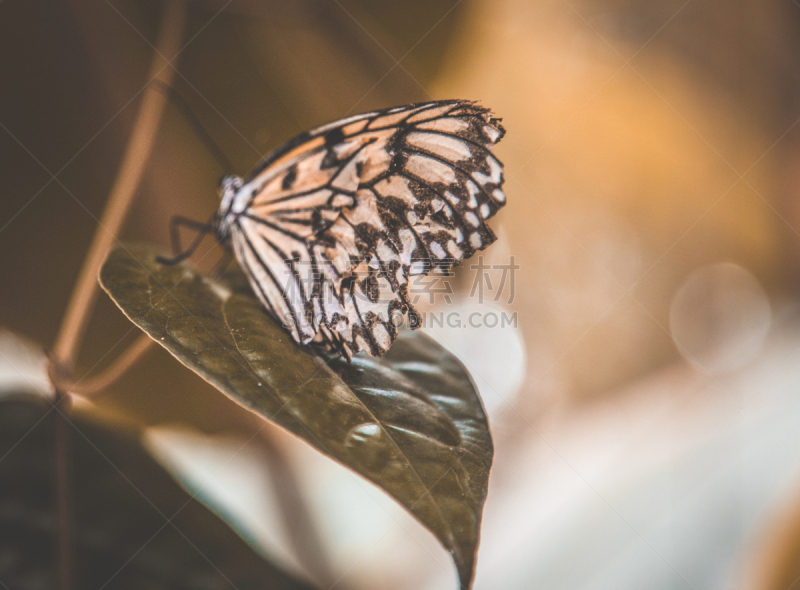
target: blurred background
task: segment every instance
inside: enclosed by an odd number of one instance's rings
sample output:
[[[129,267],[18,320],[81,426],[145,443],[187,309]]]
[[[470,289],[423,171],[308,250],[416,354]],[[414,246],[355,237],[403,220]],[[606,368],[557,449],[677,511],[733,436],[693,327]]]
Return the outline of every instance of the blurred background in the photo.
[[[787,589],[800,585],[800,198],[800,3],[789,0],[416,0],[375,3],[364,0],[191,0],[173,85],[242,175],[273,147],[310,127],[367,110],[433,99],[476,99],[500,116],[508,133],[495,151],[506,167],[507,206],[490,222],[500,239],[483,254],[497,290],[501,265],[520,265],[501,297],[471,295],[476,272],[467,265],[457,270],[451,303],[437,299],[428,311],[507,313],[516,326],[425,329],[467,364],[486,404],[496,448],[477,567],[476,588],[651,589]],[[125,148],[147,76],[164,4],[156,0],[61,1],[4,0],[0,5],[0,154],[0,326],[46,348],[51,345]],[[324,566],[310,564],[285,539],[275,478],[254,435],[261,423],[161,350],[154,350],[96,403],[100,411],[142,423],[149,450],[264,554],[324,588],[454,589],[454,567],[432,536],[381,492],[275,427],[267,435],[289,461],[321,541]],[[217,208],[216,184],[224,173],[175,106],[168,106],[123,238],[168,246],[168,220],[174,214],[204,220]],[[139,334],[102,294],[79,359],[79,375],[104,368]],[[221,254],[209,238],[195,257],[210,268]],[[3,339],[9,359],[27,355],[11,337]]]

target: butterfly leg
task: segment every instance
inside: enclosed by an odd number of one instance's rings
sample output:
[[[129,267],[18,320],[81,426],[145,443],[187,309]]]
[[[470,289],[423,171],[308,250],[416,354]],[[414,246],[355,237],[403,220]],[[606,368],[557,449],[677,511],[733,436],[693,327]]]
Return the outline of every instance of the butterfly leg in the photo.
[[[170,222],[170,233],[173,252],[173,258],[157,257],[157,262],[166,265],[174,265],[181,262],[190,256],[200,244],[205,235],[214,231],[214,226],[212,222],[201,222],[180,216],[173,216]],[[198,232],[193,241],[186,250],[182,250],[180,242],[180,226],[188,227]]]
[[[173,216],[170,221],[170,236],[173,255],[178,256],[182,251],[180,239],[180,230],[181,226],[189,228],[202,233],[203,234],[209,231],[206,227],[208,224],[180,216]]]

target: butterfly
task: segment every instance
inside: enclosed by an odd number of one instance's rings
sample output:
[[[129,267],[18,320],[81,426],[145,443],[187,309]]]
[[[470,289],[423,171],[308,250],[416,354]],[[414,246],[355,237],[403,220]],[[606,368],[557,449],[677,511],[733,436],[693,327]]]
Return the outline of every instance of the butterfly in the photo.
[[[352,116],[303,133],[269,153],[246,178],[226,176],[220,184],[221,205],[212,223],[220,242],[230,247],[261,304],[301,345],[317,342],[349,359],[360,350],[374,356],[384,356],[395,339],[407,313],[412,329],[419,324],[419,316],[409,298],[409,282],[416,276],[449,269],[495,241],[496,236],[485,222],[505,204],[502,164],[491,151],[506,131],[488,109],[466,100],[448,100],[406,105]]]

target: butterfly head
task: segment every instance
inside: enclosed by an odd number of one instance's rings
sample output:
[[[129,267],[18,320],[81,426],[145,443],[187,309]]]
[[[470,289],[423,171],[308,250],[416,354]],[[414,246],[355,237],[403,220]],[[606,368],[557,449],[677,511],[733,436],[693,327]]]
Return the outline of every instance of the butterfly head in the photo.
[[[229,236],[231,223],[235,220],[236,216],[242,212],[237,210],[237,201],[236,197],[244,183],[243,179],[234,175],[229,175],[222,178],[219,184],[218,192],[221,200],[220,207],[217,216],[217,231],[221,240],[226,240]]]

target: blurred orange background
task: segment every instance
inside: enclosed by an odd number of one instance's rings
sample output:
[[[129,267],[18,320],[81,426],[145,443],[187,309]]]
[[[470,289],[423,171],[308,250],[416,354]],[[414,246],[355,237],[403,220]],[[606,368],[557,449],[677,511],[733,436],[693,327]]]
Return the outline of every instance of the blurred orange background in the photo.
[[[787,590],[800,574],[800,375],[797,279],[800,262],[800,4],[792,1],[628,0],[447,0],[371,3],[364,0],[307,0],[290,2],[191,1],[174,86],[242,175],[281,142],[313,126],[371,109],[433,99],[472,98],[493,109],[508,131],[495,152],[505,164],[508,205],[490,222],[500,239],[483,254],[488,264],[519,263],[512,303],[507,294],[483,308],[470,294],[475,272],[466,264],[457,270],[453,307],[441,301],[430,310],[515,312],[517,327],[426,330],[466,362],[484,398],[497,446],[475,588],[748,588]],[[3,197],[0,203],[0,326],[50,347],[129,136],[153,50],[163,4],[157,1],[45,2],[0,2],[0,65],[7,90],[0,97]],[[215,477],[216,500],[254,527],[248,534],[270,555],[300,572],[304,566],[273,530],[274,516],[257,451],[249,460],[224,454],[257,428],[251,416],[158,349],[96,403],[102,410],[142,422],[152,451],[185,479]],[[275,429],[305,485],[340,588],[455,588],[447,555],[423,529],[379,492]],[[205,220],[217,207],[216,184],[223,173],[175,107],[168,107],[123,239],[169,245],[168,220],[174,214]],[[81,352],[79,374],[104,368],[138,333],[103,295]],[[210,238],[196,257],[208,269],[220,255]],[[239,481],[250,492],[230,495],[231,481]]]

